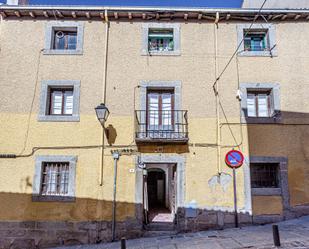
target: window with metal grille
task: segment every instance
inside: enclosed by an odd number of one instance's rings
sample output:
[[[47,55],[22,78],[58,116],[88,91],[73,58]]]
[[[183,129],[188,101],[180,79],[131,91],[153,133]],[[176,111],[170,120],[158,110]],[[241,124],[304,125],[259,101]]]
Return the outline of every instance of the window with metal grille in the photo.
[[[43,162],[42,169],[41,195],[46,196],[64,196],[68,194],[69,178],[69,162]]]
[[[248,90],[247,93],[247,116],[250,117],[270,117],[272,116],[274,111],[273,97],[271,90]]]
[[[251,163],[250,165],[251,183],[251,187],[254,188],[278,188],[279,186],[279,178],[278,174],[279,170],[279,164],[277,163]]]
[[[268,31],[266,30],[253,30],[247,31],[249,30],[244,30],[244,35],[247,34],[244,38],[244,50],[247,51],[262,51],[269,50],[268,33]]]
[[[148,38],[148,48],[149,52],[154,51],[173,51],[174,49],[174,38],[173,29],[151,29],[153,28],[149,29]]]
[[[76,50],[77,44],[77,28],[72,28],[74,29],[64,30],[54,30],[54,34],[53,35],[54,39],[53,40],[52,49],[59,50]]]
[[[49,107],[49,115],[72,115],[73,113],[73,88],[50,88],[49,91],[50,96]]]

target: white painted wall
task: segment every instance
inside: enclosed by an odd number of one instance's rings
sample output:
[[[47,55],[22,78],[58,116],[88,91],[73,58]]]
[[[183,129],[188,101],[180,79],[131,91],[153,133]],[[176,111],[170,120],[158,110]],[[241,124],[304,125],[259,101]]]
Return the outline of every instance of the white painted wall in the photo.
[[[280,9],[287,8],[292,9],[309,8],[309,0],[267,0],[266,4],[264,5],[264,9],[270,8],[273,9]],[[243,0],[242,8],[260,8],[262,5],[264,1],[265,0]]]
[[[18,5],[19,0],[7,0],[7,5]]]

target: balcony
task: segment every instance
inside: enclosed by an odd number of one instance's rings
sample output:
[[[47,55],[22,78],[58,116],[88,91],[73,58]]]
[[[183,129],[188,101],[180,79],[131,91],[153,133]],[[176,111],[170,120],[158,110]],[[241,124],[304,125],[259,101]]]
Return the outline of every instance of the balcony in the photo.
[[[185,110],[147,110],[135,110],[135,139],[136,143],[159,143],[187,143],[188,139],[188,128],[187,111]]]

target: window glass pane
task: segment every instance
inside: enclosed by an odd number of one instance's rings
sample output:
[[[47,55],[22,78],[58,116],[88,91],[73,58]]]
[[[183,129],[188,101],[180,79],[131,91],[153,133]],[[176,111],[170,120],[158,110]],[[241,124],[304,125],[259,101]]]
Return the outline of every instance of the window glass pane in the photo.
[[[64,195],[68,194],[69,176],[69,163],[67,162],[47,162],[43,164],[42,178],[41,195]]]
[[[172,94],[166,93],[168,94],[162,94],[162,122],[163,128],[164,130],[169,129],[171,129],[172,121]]]
[[[259,31],[249,31],[244,30],[244,35],[247,34],[245,38],[244,39],[244,49],[248,51],[263,51],[267,48],[268,44],[267,43],[267,31],[263,30]]]
[[[51,110],[51,114],[57,115],[62,114],[62,91],[52,91],[51,96],[51,105],[52,103]]]
[[[54,33],[54,40],[53,49],[61,50],[72,49],[70,50],[74,50],[76,49],[77,39],[77,32],[75,31],[69,31],[55,30]]]
[[[148,111],[149,129],[153,130],[154,129],[158,129],[159,121],[159,95],[157,94],[148,94]]]
[[[268,100],[268,96],[265,94],[259,94],[258,97],[258,116],[261,117],[268,117],[269,115]]]
[[[256,117],[256,98],[254,94],[248,94],[247,97],[247,113],[248,117]]]
[[[149,51],[170,51],[174,50],[174,45],[173,38],[174,40],[173,33],[173,29],[150,29],[149,32],[148,39],[149,47]]]
[[[64,114],[71,115],[73,114],[73,91],[66,91],[64,94]]]
[[[77,34],[75,33],[70,33],[68,36],[68,49],[75,50],[76,48],[77,38]]]
[[[65,49],[65,38],[64,36],[60,38],[56,37],[55,38],[55,47],[53,48],[61,50]]]

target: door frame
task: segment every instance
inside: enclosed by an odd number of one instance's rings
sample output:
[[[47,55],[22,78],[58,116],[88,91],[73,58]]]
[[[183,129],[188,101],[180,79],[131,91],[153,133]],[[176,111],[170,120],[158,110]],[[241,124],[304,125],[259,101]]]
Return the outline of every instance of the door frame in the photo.
[[[144,198],[143,189],[144,189],[143,185],[144,179],[143,174],[143,170],[140,165],[147,164],[172,164],[176,165],[177,169],[176,173],[177,177],[177,181],[176,194],[177,192],[175,207],[177,213],[178,208],[185,207],[185,157],[181,155],[174,155],[156,154],[152,155],[148,154],[142,154],[136,157],[136,170],[135,193],[135,199],[136,203],[142,206],[143,204],[143,196]],[[144,211],[143,207],[140,210],[141,214],[142,216]]]

